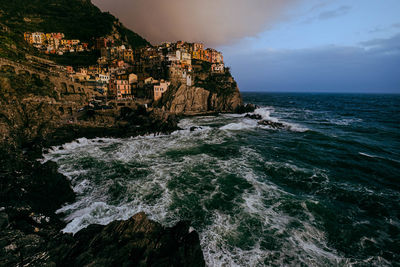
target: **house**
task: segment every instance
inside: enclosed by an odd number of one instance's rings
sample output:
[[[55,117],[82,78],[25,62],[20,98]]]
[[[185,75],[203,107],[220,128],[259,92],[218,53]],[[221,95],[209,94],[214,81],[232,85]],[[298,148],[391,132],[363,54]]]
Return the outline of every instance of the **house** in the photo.
[[[194,43],[193,46],[193,51],[199,51],[204,50],[204,44],[200,43]]]
[[[110,80],[108,93],[110,96],[114,96],[118,100],[132,99],[133,97],[131,90],[131,87],[128,80],[120,80],[116,79],[111,81]]]
[[[98,74],[98,78],[100,82],[101,81],[103,83],[109,83],[110,79],[110,75],[109,74],[105,74],[101,73],[102,74]]]
[[[211,63],[221,63],[223,62],[223,58],[222,53],[219,52],[214,49],[207,49],[209,57],[208,60]]]
[[[176,46],[177,49],[179,49],[183,47],[184,43],[183,41],[177,41]]]
[[[151,84],[158,83],[158,81],[152,77],[147,77],[149,78],[144,79],[144,83],[147,84]]]
[[[66,66],[66,69],[67,73],[71,74],[74,73],[74,70],[72,66]]]
[[[211,65],[211,71],[215,73],[223,73],[225,69],[224,65],[225,64],[221,63],[218,64],[215,63]]]
[[[130,74],[129,75],[129,83],[132,84],[137,83],[138,81],[138,76],[136,74],[132,73]]]
[[[191,54],[186,51],[187,50],[181,49],[176,51],[176,59],[181,62],[182,67],[186,66],[191,65]]]
[[[34,32],[36,33],[32,33],[32,36],[33,44],[42,44],[44,42],[45,38],[45,34],[41,32]]]
[[[25,34],[24,32],[24,37],[25,41],[29,43],[29,44],[33,44],[33,37],[31,33],[27,32]]]
[[[123,57],[124,61],[132,63],[134,62],[134,57],[133,50],[131,49],[125,49],[123,52]]]
[[[161,82],[157,84],[154,85],[154,97],[153,97],[155,101],[159,100],[166,91],[167,91],[170,84],[170,82],[167,82],[163,80],[161,80]]]

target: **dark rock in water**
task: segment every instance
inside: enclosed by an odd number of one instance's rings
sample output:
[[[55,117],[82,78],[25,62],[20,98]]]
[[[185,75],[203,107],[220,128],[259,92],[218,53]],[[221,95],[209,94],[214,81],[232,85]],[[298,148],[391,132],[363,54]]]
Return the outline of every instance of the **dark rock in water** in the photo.
[[[57,149],[62,150],[63,150],[65,149],[61,146]]]
[[[200,127],[194,126],[190,128],[191,133],[192,132],[199,129],[203,129]]]
[[[59,243],[58,247],[53,244],[48,245],[54,249],[50,252],[55,263],[65,266],[205,266],[198,235],[195,231],[189,232],[189,222],[181,222],[171,228],[164,228],[158,223],[149,220],[144,213],[138,213],[126,221],[115,221],[106,226],[95,225],[91,225],[77,233],[74,237],[65,236],[63,242]]]
[[[247,105],[243,105],[239,106],[236,110],[236,113],[241,114],[247,113],[254,112],[256,108],[259,108],[256,105],[252,104],[245,104]]]
[[[245,118],[255,119],[256,120],[261,120],[262,118],[262,116],[258,114],[247,114],[246,113]]]
[[[268,126],[274,129],[285,129],[288,127],[283,124],[284,123],[275,122],[267,120],[262,120],[258,122],[259,125],[263,125]]]

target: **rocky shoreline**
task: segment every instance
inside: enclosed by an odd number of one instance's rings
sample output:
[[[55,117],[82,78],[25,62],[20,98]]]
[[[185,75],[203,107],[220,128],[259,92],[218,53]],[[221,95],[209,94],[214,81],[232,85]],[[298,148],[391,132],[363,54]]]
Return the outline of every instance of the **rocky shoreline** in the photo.
[[[195,231],[189,231],[190,222],[181,222],[171,228],[165,228],[147,218],[145,214],[138,214],[126,221],[117,221],[105,226],[93,225],[73,235],[60,233],[65,226],[62,215],[54,212],[64,204],[74,201],[75,196],[68,179],[57,171],[57,165],[51,161],[42,164],[37,160],[41,158],[44,149],[63,144],[81,137],[91,138],[98,137],[126,137],[146,134],[169,133],[177,129],[178,118],[174,115],[158,112],[147,112],[135,110],[122,110],[121,115],[126,123],[116,126],[101,126],[95,123],[90,126],[86,125],[68,124],[57,128],[49,135],[36,142],[22,151],[18,151],[2,146],[0,174],[1,178],[0,204],[0,266],[80,266],[84,265],[105,266],[161,266],[205,266],[198,235]]]
[[[0,189],[0,245],[0,266],[81,266],[85,265],[106,266],[205,266],[198,234],[194,231],[189,231],[190,222],[181,222],[171,228],[165,228],[159,224],[150,220],[142,213],[135,215],[127,221],[115,221],[106,226],[92,225],[73,236],[60,232],[66,226],[61,214],[54,213],[64,204],[74,202],[75,196],[68,179],[57,171],[58,167],[54,162],[39,163],[43,152],[53,146],[58,146],[80,138],[112,137],[121,138],[149,134],[167,134],[179,129],[178,124],[179,116],[158,110],[148,111],[139,108],[135,110],[126,108],[120,110],[119,119],[122,123],[110,125],[102,124],[95,117],[87,124],[63,124],[53,129],[50,134],[27,145],[20,151],[4,146],[0,147],[1,162],[0,173],[1,180]],[[252,111],[252,106],[244,106],[236,111],[242,113]]]
[[[57,171],[57,166],[54,162],[39,163],[44,151],[53,146],[59,146],[80,138],[100,138],[107,137],[122,138],[150,134],[168,134],[179,129],[178,122],[182,116],[209,115],[224,112],[246,113],[254,110],[254,105],[243,106],[239,91],[236,85],[226,76],[220,86],[233,93],[218,97],[210,92],[199,98],[194,92],[180,97],[179,91],[170,90],[171,95],[157,105],[147,108],[136,103],[122,107],[115,107],[111,110],[98,110],[85,106],[87,99],[83,96],[70,99],[53,96],[52,85],[44,82],[34,85],[39,81],[13,74],[3,74],[0,80],[1,89],[6,93],[0,98],[0,102],[4,107],[0,115],[0,266],[79,266],[83,265],[102,266],[205,266],[198,235],[195,231],[189,231],[190,222],[181,222],[171,228],[166,228],[148,219],[145,214],[138,214],[126,221],[117,221],[105,226],[93,225],[73,235],[60,232],[66,226],[61,214],[54,213],[64,204],[74,202],[75,196],[68,179]]]

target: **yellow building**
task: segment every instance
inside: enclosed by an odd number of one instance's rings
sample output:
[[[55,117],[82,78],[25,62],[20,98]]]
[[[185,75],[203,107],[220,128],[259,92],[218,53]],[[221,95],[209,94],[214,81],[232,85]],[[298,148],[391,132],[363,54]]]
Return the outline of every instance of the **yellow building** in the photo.
[[[123,57],[124,61],[132,63],[134,62],[134,57],[133,50],[131,49],[127,49],[123,51]]]

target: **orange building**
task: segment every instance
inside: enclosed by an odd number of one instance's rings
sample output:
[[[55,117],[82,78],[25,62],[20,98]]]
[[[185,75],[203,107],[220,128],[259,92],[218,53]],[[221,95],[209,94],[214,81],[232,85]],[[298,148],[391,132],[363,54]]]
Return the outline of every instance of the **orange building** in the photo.
[[[119,100],[129,99],[132,99],[133,97],[131,89],[131,85],[130,85],[128,80],[117,80],[119,79],[110,81],[109,86],[108,94],[111,96],[117,96],[115,97]]]
[[[26,33],[25,31],[24,36],[25,41],[31,44],[33,44],[33,38],[31,33],[27,32]]]

